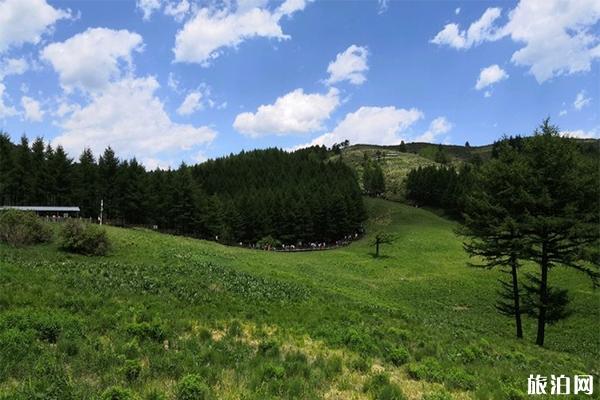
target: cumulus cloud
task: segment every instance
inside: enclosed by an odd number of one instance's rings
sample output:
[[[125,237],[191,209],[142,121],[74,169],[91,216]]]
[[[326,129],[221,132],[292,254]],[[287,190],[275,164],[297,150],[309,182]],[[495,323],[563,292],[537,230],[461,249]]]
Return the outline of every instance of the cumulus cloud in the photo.
[[[494,22],[501,14],[501,8],[488,8],[479,19],[471,24],[467,30],[460,30],[459,24],[453,23],[448,24],[429,42],[440,45],[446,45],[458,49],[467,49],[488,40],[494,40],[498,38],[499,34],[497,30],[494,26]]]
[[[537,1],[533,0],[522,0],[515,9],[510,12],[508,24],[502,29],[516,42],[525,46],[513,54],[511,59],[514,64],[527,67],[536,80],[541,83],[553,77],[562,75],[590,71],[592,60],[600,58],[600,36],[591,32],[592,27],[597,24],[600,19],[600,2],[593,0],[566,1],[556,0]]]
[[[60,83],[65,90],[70,91],[76,88],[89,92],[101,89],[107,86],[111,79],[120,77],[121,67],[124,62],[128,67],[132,67],[132,51],[142,51],[142,38],[139,34],[123,30],[115,30],[104,28],[90,28],[83,32],[77,34],[63,42],[53,43],[45,47],[41,54],[42,58],[50,63],[59,75]]]
[[[328,146],[348,140],[355,144],[364,143],[386,145],[392,145],[397,144],[406,139],[403,135],[408,128],[423,117],[423,113],[419,110],[415,108],[407,109],[402,108],[398,109],[392,106],[384,107],[365,107],[363,106],[354,112],[348,113],[342,121],[330,132],[322,135],[316,138],[309,143],[297,147],[299,148],[317,145],[323,145]]]
[[[70,18],[70,12],[52,7],[44,0],[5,0],[0,2],[0,54],[12,47],[20,46],[25,43],[31,43],[35,44],[39,43],[43,35],[49,31],[59,19]]]
[[[0,84],[0,118],[3,118],[13,116],[17,114],[17,110],[12,106],[6,104],[5,101],[6,98],[5,93],[5,86],[1,81]]]
[[[161,8],[160,0],[137,0],[136,7],[142,12],[144,20],[149,20],[154,12]]]
[[[76,109],[64,120],[58,123],[63,132],[52,141],[54,145],[60,144],[75,157],[86,147],[91,148],[95,153],[99,153],[109,145],[120,154],[126,157],[138,156],[142,159],[155,157],[165,152],[175,152],[183,150],[193,150],[196,146],[209,143],[216,137],[216,133],[212,128],[204,126],[197,127],[187,124],[174,123],[165,111],[163,104],[155,94],[159,85],[155,78],[127,78],[111,83],[102,91],[91,95],[92,99],[86,106]]]
[[[23,58],[8,58],[0,61],[0,80],[7,76],[12,75],[18,75],[22,74],[27,71],[29,67],[29,63]]]
[[[21,104],[23,108],[24,112],[24,116],[26,120],[36,122],[41,122],[43,118],[44,113],[41,108],[39,102],[32,98],[24,95],[21,99]]]
[[[448,132],[453,128],[453,124],[448,121],[445,117],[438,117],[431,122],[427,131],[421,135],[415,138],[414,141],[419,142],[426,142],[430,143],[435,141],[439,136]]]
[[[562,131],[561,134],[562,136],[567,137],[583,139],[599,139],[600,137],[600,131],[597,130],[599,129],[595,129],[588,131],[583,130],[579,129],[580,130]]]
[[[508,78],[509,76],[505,71],[496,64],[486,67],[481,69],[478,79],[475,86],[476,90],[481,90],[493,84]]]
[[[201,109],[202,109],[202,93],[199,91],[192,91],[187,95],[182,103],[177,110],[178,115],[189,115]]]
[[[587,97],[586,94],[585,90],[581,90],[577,95],[576,98],[573,103],[573,107],[577,110],[579,111],[580,110],[586,106],[591,102],[591,98]]]
[[[273,134],[280,135],[306,133],[318,131],[323,129],[323,124],[340,103],[339,91],[332,87],[326,94],[304,93],[303,89],[297,89],[277,99],[274,104],[261,105],[255,113],[245,112],[236,116],[233,126],[236,130],[251,137],[258,137]]]
[[[511,60],[513,64],[529,68],[529,71],[539,83],[557,76],[590,71],[592,62],[600,57],[600,36],[592,30],[600,19],[600,2],[596,0],[581,0],[575,1],[553,0],[540,1],[534,0],[521,0],[517,6],[508,13],[508,22],[503,26],[493,26],[500,13],[500,8],[488,8],[479,20],[473,23],[467,31],[461,31],[456,23],[447,24],[430,42],[459,49],[467,49],[486,41],[494,41],[504,37],[509,37],[515,42],[523,46],[513,54]]]
[[[190,9],[190,3],[186,0],[182,0],[178,2],[170,2],[166,4],[164,10],[164,14],[173,17],[176,21],[181,22],[185,17]]]
[[[329,77],[326,83],[331,84],[346,80],[355,85],[360,85],[366,81],[365,73],[367,72],[368,68],[367,62],[368,52],[367,48],[355,45],[352,45],[343,52],[337,54],[336,59],[329,64],[327,71],[329,73]]]
[[[206,66],[210,60],[219,56],[224,48],[236,47],[244,41],[252,38],[261,37],[282,40],[290,39],[288,35],[284,34],[280,24],[281,19],[303,9],[306,5],[307,0],[287,0],[274,10],[251,5],[243,4],[234,11],[227,8],[216,10],[207,7],[199,9],[193,18],[187,21],[183,28],[177,32],[173,50],[175,57],[175,62],[199,63]]]

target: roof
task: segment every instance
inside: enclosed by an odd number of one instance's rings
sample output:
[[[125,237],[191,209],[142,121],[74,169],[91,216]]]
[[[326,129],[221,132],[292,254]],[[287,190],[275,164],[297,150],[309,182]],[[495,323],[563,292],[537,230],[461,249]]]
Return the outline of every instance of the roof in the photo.
[[[25,211],[46,212],[80,212],[80,208],[75,206],[0,206],[0,210],[5,209],[13,209]]]

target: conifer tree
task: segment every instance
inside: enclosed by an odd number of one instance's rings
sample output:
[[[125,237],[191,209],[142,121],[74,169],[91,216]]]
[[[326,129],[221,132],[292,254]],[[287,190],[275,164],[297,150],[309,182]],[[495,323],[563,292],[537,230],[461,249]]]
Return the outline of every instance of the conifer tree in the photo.
[[[535,135],[523,143],[522,150],[528,172],[528,179],[525,189],[528,200],[526,205],[527,213],[523,229],[527,244],[528,258],[539,265],[539,278],[536,282],[538,299],[534,312],[537,318],[537,330],[536,345],[544,345],[546,324],[552,320],[553,306],[552,302],[558,298],[558,305],[565,302],[564,296],[553,294],[549,281],[549,271],[557,265],[582,271],[588,275],[595,285],[599,276],[597,264],[591,264],[585,260],[584,253],[591,246],[599,244],[598,218],[600,214],[600,170],[597,157],[593,159],[583,158],[577,151],[577,147],[573,140],[561,137],[558,128],[550,124],[547,118],[535,132]]]

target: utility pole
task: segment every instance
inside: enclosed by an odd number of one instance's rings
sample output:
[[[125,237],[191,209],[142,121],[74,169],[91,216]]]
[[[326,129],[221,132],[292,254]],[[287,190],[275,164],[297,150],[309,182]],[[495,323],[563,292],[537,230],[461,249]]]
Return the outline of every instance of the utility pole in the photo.
[[[101,199],[100,207],[100,211],[99,224],[102,225],[103,223],[103,205],[104,207],[103,199]]]

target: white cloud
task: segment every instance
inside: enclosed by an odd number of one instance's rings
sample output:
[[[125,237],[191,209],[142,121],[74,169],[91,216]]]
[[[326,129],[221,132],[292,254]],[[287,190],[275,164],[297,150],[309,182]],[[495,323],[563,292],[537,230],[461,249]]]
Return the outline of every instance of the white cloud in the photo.
[[[436,140],[439,136],[448,132],[453,128],[453,124],[448,121],[445,117],[438,117],[431,122],[427,131],[421,135],[415,138],[414,141],[419,142],[426,142],[430,143]]]
[[[352,45],[343,52],[337,54],[336,59],[329,64],[327,71],[329,73],[329,77],[326,83],[331,84],[346,80],[355,85],[359,85],[365,82],[366,80],[365,74],[368,69],[367,60],[368,52],[367,48],[355,45]]]
[[[13,116],[17,114],[17,112],[15,108],[11,106],[8,105],[4,102],[6,97],[4,92],[6,87],[5,86],[1,81],[0,84],[0,118],[3,118]]]
[[[455,12],[455,16],[456,15],[460,14],[461,10],[461,8],[459,7],[457,8],[456,8],[454,12]]]
[[[7,76],[12,75],[18,75],[22,74],[28,70],[29,66],[28,62],[23,58],[9,58],[0,61],[0,80]]]
[[[15,47],[27,43],[31,43],[36,44],[40,42],[42,36],[49,31],[58,20],[70,17],[69,11],[56,9],[47,4],[46,0],[4,0],[0,2],[0,54],[11,47]]]
[[[378,0],[378,4],[379,8],[378,10],[378,14],[382,14],[386,12],[389,6],[389,0]]]
[[[85,31],[74,36],[63,42],[51,44],[44,48],[41,54],[43,59],[51,63],[54,69],[58,72],[61,84],[65,90],[70,91],[76,88],[86,91],[93,91],[101,89],[107,86],[111,79],[119,78],[122,64],[125,63],[130,69],[132,65],[132,51],[142,51],[142,38],[139,34],[130,32],[126,30],[113,30],[105,28],[90,28]]]
[[[173,17],[176,21],[181,22],[185,17],[190,9],[190,3],[186,0],[182,0],[178,2],[171,2],[167,3],[164,9],[164,14]]]
[[[209,8],[201,8],[177,33],[173,50],[176,62],[199,63],[206,66],[210,60],[218,57],[225,48],[238,46],[245,40],[257,37],[271,38],[279,40],[285,40],[291,38],[283,33],[280,23],[282,17],[303,9],[308,1],[304,0],[287,0],[273,11],[265,8],[242,6],[233,12],[229,9],[214,10]]]
[[[201,109],[202,109],[202,93],[199,91],[193,91],[187,95],[177,111],[178,115],[189,115]]]
[[[581,90],[577,95],[576,98],[573,103],[573,107],[577,110],[580,110],[591,102],[591,98],[587,97],[586,98],[586,94],[585,90]]]
[[[496,64],[486,67],[481,69],[478,79],[475,86],[476,90],[481,90],[493,84],[508,78],[509,76],[505,71]]]
[[[567,110],[564,109],[560,111],[558,115],[561,116],[567,115]]]
[[[498,38],[498,32],[493,25],[495,20],[501,15],[501,8],[488,8],[479,19],[471,24],[467,30],[461,31],[459,25],[455,23],[448,24],[429,42],[440,45],[446,45],[458,49],[467,49],[488,40],[494,40]]]
[[[354,144],[364,143],[386,145],[391,145],[399,143],[407,137],[401,135],[412,125],[423,117],[423,113],[419,110],[414,108],[408,109],[398,109],[392,106],[386,107],[361,107],[354,112],[348,113],[342,121],[330,132],[316,138],[309,143],[297,147],[299,148],[317,145],[323,145],[328,146],[347,140]]]
[[[503,29],[515,42],[523,43],[524,47],[513,54],[511,59],[514,64],[527,67],[539,83],[543,82],[552,77],[579,72],[586,72],[590,70],[592,60],[600,57],[600,37],[591,33],[590,29],[600,20],[600,2],[596,0],[582,0],[572,1],[550,0],[543,1],[527,0],[522,0],[516,8],[509,14],[509,22]]]
[[[562,136],[575,138],[586,139],[599,139],[600,137],[600,131],[597,130],[599,129],[594,129],[590,131],[586,131],[579,129],[580,130],[562,131],[561,134]]]
[[[212,128],[204,126],[197,127],[187,124],[174,123],[165,111],[163,103],[154,95],[159,85],[154,77],[127,78],[109,84],[102,92],[92,94],[92,101],[85,106],[72,112],[67,118],[59,123],[62,133],[53,140],[54,145],[61,144],[75,157],[87,146],[98,154],[110,145],[117,152],[125,157],[153,158],[166,152],[175,152],[183,150],[193,150],[196,146],[209,143],[216,137],[216,133]]]
[[[24,110],[24,115],[26,120],[36,122],[41,122],[43,118],[44,113],[40,106],[39,102],[32,98],[24,95],[21,99],[21,104]]]
[[[152,14],[161,7],[160,0],[137,0],[136,5],[136,7],[142,11],[143,15],[143,19],[147,21],[151,18]]]
[[[274,104],[260,106],[256,113],[245,112],[237,115],[233,124],[236,130],[251,137],[258,137],[271,134],[281,135],[314,132],[323,129],[323,122],[328,119],[332,112],[336,109],[340,102],[338,89],[331,88],[327,94],[305,94],[302,89],[297,89],[277,99]]]
[[[508,21],[504,26],[498,27],[493,26],[495,21],[500,14],[500,9],[487,9],[483,16],[469,27],[468,31],[460,31],[457,23],[448,24],[430,41],[439,45],[446,45],[459,49],[466,49],[486,41],[493,41],[508,36],[515,42],[524,46],[512,55],[511,60],[513,64],[526,67],[539,83],[557,76],[590,71],[592,62],[600,57],[600,37],[594,29],[600,19],[600,0],[590,0],[567,1],[562,0],[522,0],[508,15]]]

